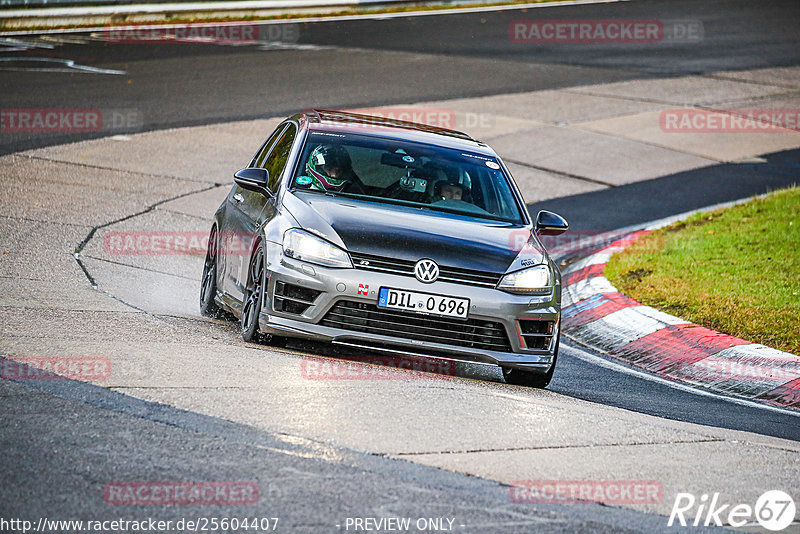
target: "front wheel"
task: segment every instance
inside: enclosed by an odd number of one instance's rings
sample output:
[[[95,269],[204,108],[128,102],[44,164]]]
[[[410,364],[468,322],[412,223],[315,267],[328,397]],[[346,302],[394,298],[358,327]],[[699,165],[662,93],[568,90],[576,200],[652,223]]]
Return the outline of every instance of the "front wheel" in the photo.
[[[555,370],[560,341],[560,333],[555,346],[553,357],[553,362],[549,370],[545,373],[540,373],[531,371],[527,371],[514,368],[503,368],[503,374],[507,383],[515,385],[538,388],[543,388],[547,387],[552,379]]]
[[[260,337],[258,323],[263,301],[264,275],[265,256],[262,245],[258,244],[251,258],[248,273],[247,283],[245,289],[241,319],[241,330],[243,339],[248,342],[258,342]]]
[[[259,332],[259,318],[261,314],[264,293],[266,289],[264,283],[265,255],[263,244],[259,244],[253,254],[248,271],[248,280],[245,289],[241,320],[241,326],[242,338],[248,342],[263,343],[275,346],[282,346],[285,342],[285,338]]]

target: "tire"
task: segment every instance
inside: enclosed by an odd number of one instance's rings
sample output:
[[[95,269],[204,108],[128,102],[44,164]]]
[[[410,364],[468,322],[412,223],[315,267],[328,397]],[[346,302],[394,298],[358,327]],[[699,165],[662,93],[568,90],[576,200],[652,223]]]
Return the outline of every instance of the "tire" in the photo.
[[[261,342],[262,336],[259,331],[259,317],[262,307],[264,287],[264,276],[265,256],[262,244],[258,243],[251,257],[248,269],[248,276],[243,299],[241,321],[240,319],[242,338],[247,342]]]
[[[557,339],[553,357],[553,362],[549,370],[545,373],[540,373],[531,371],[527,371],[514,368],[503,368],[503,374],[506,382],[510,384],[536,388],[543,388],[547,387],[552,379],[556,365],[560,341],[560,333]]]
[[[209,237],[208,244],[201,281],[200,296],[200,311],[203,316],[214,318],[220,318],[224,311],[219,307],[215,301],[217,290],[217,231],[215,225],[211,230]]]
[[[286,337],[260,332],[258,323],[262,308],[263,298],[266,289],[264,285],[265,251],[263,244],[259,243],[253,253],[248,270],[248,281],[246,286],[240,323],[241,327],[242,338],[247,342],[266,344],[273,346],[284,346],[286,342]]]

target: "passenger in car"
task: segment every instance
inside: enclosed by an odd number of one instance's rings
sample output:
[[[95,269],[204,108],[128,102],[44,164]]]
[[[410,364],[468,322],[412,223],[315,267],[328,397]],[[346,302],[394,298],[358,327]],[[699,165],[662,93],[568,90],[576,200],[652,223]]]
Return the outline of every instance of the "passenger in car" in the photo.
[[[434,186],[434,202],[452,200],[469,202],[469,192],[465,190],[464,185],[460,183],[458,179],[451,177],[437,182]]]
[[[439,207],[453,209],[468,212],[485,214],[490,213],[474,203],[470,187],[462,183],[454,176],[434,183],[434,196],[430,204]]]
[[[440,185],[439,194],[443,200],[462,200],[463,193],[463,189],[460,184],[444,183]]]

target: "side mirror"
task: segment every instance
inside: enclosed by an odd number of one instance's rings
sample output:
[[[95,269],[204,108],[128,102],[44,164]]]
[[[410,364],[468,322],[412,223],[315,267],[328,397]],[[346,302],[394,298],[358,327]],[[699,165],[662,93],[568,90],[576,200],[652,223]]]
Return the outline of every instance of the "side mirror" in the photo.
[[[234,175],[234,180],[236,184],[243,188],[272,196],[271,193],[267,187],[269,178],[268,171],[262,168],[246,168],[236,172]]]
[[[538,213],[535,225],[535,230],[541,235],[560,235],[569,229],[569,224],[564,218],[557,214],[544,210],[543,210]]]

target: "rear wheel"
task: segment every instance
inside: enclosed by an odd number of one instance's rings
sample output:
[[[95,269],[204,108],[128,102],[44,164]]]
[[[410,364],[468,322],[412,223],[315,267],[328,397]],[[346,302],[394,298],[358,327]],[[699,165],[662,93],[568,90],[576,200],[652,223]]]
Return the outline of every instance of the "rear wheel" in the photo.
[[[506,382],[510,384],[538,388],[544,388],[548,386],[553,376],[556,364],[560,341],[560,335],[556,342],[553,358],[553,362],[549,370],[545,373],[539,373],[531,371],[527,371],[514,368],[503,368],[503,374]]]
[[[202,315],[207,317],[218,318],[222,315],[222,310],[214,300],[216,295],[217,289],[217,234],[216,227],[212,227],[209,237],[207,252],[205,260],[201,282],[200,301],[200,310]]]

